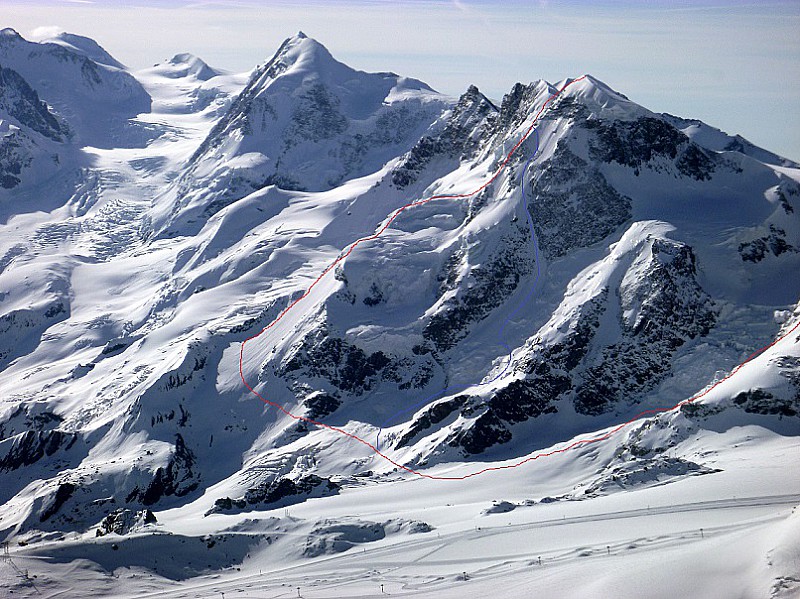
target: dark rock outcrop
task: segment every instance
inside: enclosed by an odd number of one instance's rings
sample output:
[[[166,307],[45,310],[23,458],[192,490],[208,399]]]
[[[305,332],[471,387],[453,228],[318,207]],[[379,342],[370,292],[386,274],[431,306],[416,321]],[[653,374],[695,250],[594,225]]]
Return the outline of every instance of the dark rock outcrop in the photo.
[[[119,535],[124,535],[129,533],[133,529],[138,526],[157,523],[157,519],[151,510],[147,509],[138,511],[133,511],[126,508],[120,508],[108,514],[103,520],[102,520],[96,533],[96,536],[102,536],[113,533]]]
[[[779,398],[769,392],[759,389],[753,389],[740,393],[733,398],[733,403],[744,410],[745,412],[766,415],[776,415],[790,417],[797,417],[800,413],[800,397],[790,398]]]
[[[153,505],[166,496],[182,497],[197,489],[199,482],[198,475],[192,470],[195,463],[195,458],[193,454],[187,447],[181,434],[175,434],[175,448],[166,467],[159,467],[148,485],[143,489],[136,487],[126,496],[126,502],[137,501],[144,505]]]
[[[75,443],[78,437],[77,433],[72,433],[55,430],[38,431],[34,430],[28,430],[13,437],[0,442],[0,471],[12,471],[22,467],[32,465],[46,456],[51,456],[60,451],[69,450]]]
[[[553,157],[544,162],[531,186],[533,196],[528,205],[542,252],[549,258],[561,257],[574,249],[589,246],[605,238],[631,218],[631,199],[617,192],[597,169],[572,152],[566,144],[559,142]]]
[[[800,252],[800,250],[786,241],[786,234],[785,230],[773,224],[769,224],[769,234],[739,244],[738,251],[743,261],[756,263],[761,261],[771,254],[776,257],[786,253],[795,253]]]
[[[308,335],[294,353],[278,370],[278,375],[288,380],[309,382],[309,379],[320,379],[338,391],[353,395],[361,395],[373,389],[380,382],[392,382],[397,384],[399,389],[422,388],[430,382],[439,367],[432,355],[421,357],[394,355],[378,351],[369,353],[341,338],[330,335],[327,328],[323,327]]]
[[[36,132],[53,141],[63,142],[68,129],[52,113],[45,102],[40,99],[38,94],[18,72],[12,69],[0,66],[0,113],[5,112],[11,117],[17,120],[23,127]]]
[[[645,270],[628,282],[624,282],[620,290],[622,310],[633,315],[621,322],[622,336],[619,341],[605,348],[583,374],[576,390],[575,409],[580,413],[595,415],[609,410],[621,402],[628,401],[653,388],[671,369],[671,356],[687,341],[707,334],[716,321],[712,300],[697,283],[695,257],[690,247],[684,244],[664,239],[656,239],[652,242],[648,264]]]
[[[76,489],[76,485],[70,482],[64,482],[60,484],[48,503],[41,510],[39,518],[40,522],[45,522],[57,513],[61,508],[72,496]]]
[[[468,325],[480,321],[505,301],[518,286],[521,279],[532,272],[535,266],[535,262],[528,232],[522,228],[515,228],[499,245],[499,249],[487,258],[484,263],[470,270],[467,278],[458,285],[459,292],[453,297],[445,302],[442,308],[430,318],[423,331],[423,337],[433,342],[439,351],[449,350],[468,334]],[[468,257],[462,253],[455,253],[447,265],[441,277],[443,288],[456,287],[456,272],[461,261]]]
[[[487,117],[498,110],[475,86],[470,86],[466,92],[461,96],[443,130],[435,136],[423,136],[406,155],[403,161],[392,173],[392,182],[396,187],[404,188],[418,180],[421,174],[434,158],[438,156],[453,159],[465,159],[474,153],[480,145],[477,137],[486,136],[491,130],[491,125]],[[473,134],[477,129],[481,133],[477,135]]]
[[[311,497],[324,497],[338,494],[341,486],[329,479],[310,474],[302,476],[296,480],[285,477],[276,478],[248,490],[243,497],[234,499],[229,497],[220,498],[216,500],[214,506],[206,515],[219,512],[228,513],[237,513],[253,509],[282,507],[300,503]]]
[[[590,157],[599,161],[609,163],[614,162],[634,169],[636,175],[643,166],[653,167],[652,162],[659,157],[673,161],[679,173],[699,181],[709,180],[716,167],[715,161],[707,151],[689,140],[687,136],[671,124],[661,119],[653,117],[641,117],[632,121],[614,121],[608,122],[597,119],[586,120],[582,125],[594,131],[595,137],[589,144]]]

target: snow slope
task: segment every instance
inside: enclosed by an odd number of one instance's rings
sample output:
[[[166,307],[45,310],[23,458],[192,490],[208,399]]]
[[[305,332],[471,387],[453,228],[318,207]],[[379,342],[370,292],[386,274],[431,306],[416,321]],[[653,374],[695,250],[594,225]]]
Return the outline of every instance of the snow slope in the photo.
[[[797,591],[797,476],[800,399],[800,278],[800,170],[794,163],[701,123],[651,112],[592,77],[515,85],[497,106],[473,86],[457,99],[446,98],[421,82],[394,74],[355,72],[303,33],[288,39],[269,61],[249,74],[226,75],[188,53],[132,74],[89,39],[69,34],[36,45],[5,29],[0,35],[0,166],[19,181],[0,194],[0,530],[13,549],[1,572],[14,595],[136,596],[145,593],[194,596],[245,595],[370,596],[385,592],[423,596],[490,593],[501,583],[507,596],[673,596],[678,578],[697,596],[790,596]],[[402,211],[408,203],[442,194],[465,197],[435,199]]]

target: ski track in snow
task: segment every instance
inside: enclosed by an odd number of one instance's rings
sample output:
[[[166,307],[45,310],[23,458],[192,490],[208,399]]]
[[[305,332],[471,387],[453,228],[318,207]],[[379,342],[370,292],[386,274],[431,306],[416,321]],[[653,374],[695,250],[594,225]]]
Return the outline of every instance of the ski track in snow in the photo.
[[[800,498],[796,493],[682,502],[667,505],[599,512],[504,524],[487,523],[468,531],[446,532],[440,536],[408,540],[401,546],[393,544],[327,556],[310,563],[280,565],[264,572],[241,573],[230,579],[205,581],[186,587],[151,591],[147,597],[209,597],[236,593],[238,597],[262,597],[267,595],[239,595],[244,592],[278,592],[268,597],[293,597],[297,586],[301,586],[319,596],[372,596],[367,594],[341,594],[344,587],[365,580],[365,570],[369,569],[369,574],[380,574],[386,585],[399,584],[395,590],[405,596],[440,590],[447,578],[429,574],[424,577],[407,573],[415,567],[448,566],[471,570],[469,579],[501,579],[537,564],[546,571],[561,564],[573,566],[590,555],[628,558],[632,550],[639,552],[674,547],[685,548],[687,544],[722,537],[732,532],[748,530],[775,520],[780,516],[769,514],[705,526],[702,530],[688,524],[683,528],[655,534],[634,534],[611,538],[591,538],[579,545],[568,544],[505,554],[492,552],[466,559],[452,557],[459,545],[472,542],[491,543],[490,539],[512,538],[517,534],[538,535],[539,539],[547,529],[566,529],[574,525],[634,521],[644,518],[650,520],[665,516],[734,512],[747,508],[795,506]],[[448,554],[433,558],[438,553]]]
[[[309,286],[304,293],[280,312],[277,317],[258,333],[244,340],[240,345],[239,372],[243,385],[264,403],[277,409],[292,419],[335,432],[367,447],[378,456],[399,469],[422,478],[445,481],[461,481],[489,472],[516,468],[535,460],[567,452],[578,447],[604,441],[639,419],[678,409],[703,397],[730,378],[749,362],[800,328],[800,322],[769,344],[755,351],[726,375],[701,392],[670,407],[649,409],[638,413],[628,420],[609,429],[599,436],[575,440],[564,447],[545,452],[536,453],[514,463],[488,467],[460,476],[436,476],[419,471],[396,461],[381,451],[378,437],[375,444],[343,429],[292,413],[280,404],[268,400],[247,383],[243,371],[245,346],[248,342],[256,340],[278,323],[289,311],[310,295],[314,287],[343,260],[349,256],[360,244],[376,239],[389,228],[396,218],[406,210],[423,205],[435,200],[447,199],[458,200],[473,197],[490,185],[505,169],[515,153],[535,130],[537,123],[549,104],[561,95],[568,87],[585,79],[585,75],[566,83],[543,103],[526,132],[507,154],[504,160],[488,180],[471,192],[462,194],[440,194],[411,202],[395,210],[373,234],[358,239],[350,244]],[[390,417],[384,424],[419,405],[444,393],[445,389],[415,405]],[[528,294],[508,318],[512,317],[530,298],[535,288],[536,281]],[[522,172],[523,179],[529,165],[529,160]],[[507,324],[506,320],[500,330],[501,337]],[[528,221],[533,234],[532,223],[528,214]],[[537,251],[537,283],[539,264]],[[538,133],[535,155],[538,150]]]

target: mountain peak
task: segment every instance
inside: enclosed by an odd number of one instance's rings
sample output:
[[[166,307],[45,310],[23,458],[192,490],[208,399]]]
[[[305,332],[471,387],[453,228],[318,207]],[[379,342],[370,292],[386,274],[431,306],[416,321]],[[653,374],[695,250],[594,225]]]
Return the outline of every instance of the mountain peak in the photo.
[[[17,31],[9,27],[7,27],[0,30],[0,40],[22,39],[22,37]]]
[[[201,81],[205,81],[221,74],[222,72],[210,66],[200,58],[190,53],[178,53],[166,62],[161,69],[161,74],[168,77],[175,78],[189,76],[193,76]]]
[[[62,32],[42,40],[40,43],[52,43],[60,46],[100,64],[117,68],[124,69],[124,65],[113,57],[101,46],[92,38],[66,32]]]
[[[333,64],[345,66],[335,60],[335,59],[324,45],[314,39],[309,37],[302,32],[298,32],[298,34],[286,40],[277,54],[287,66],[291,66],[295,65],[308,67],[314,69]]]
[[[482,115],[490,111],[496,111],[497,107],[481,92],[477,86],[472,83],[460,97],[455,107],[456,113],[462,112],[472,107],[479,107],[478,110]]]
[[[559,87],[570,86],[565,91],[565,95],[570,95],[592,103],[600,107],[609,108],[622,104],[631,107],[635,105],[624,95],[611,88],[608,84],[589,74],[586,74],[578,78],[565,80]]]
[[[192,62],[200,59],[194,55],[190,53],[177,53],[167,61],[171,64],[182,64]]]
[[[300,32],[284,40],[271,59],[257,70],[253,77],[249,86],[254,92],[256,88],[264,88],[272,84],[276,79],[288,77],[285,84],[290,87],[295,87],[303,82],[317,80],[324,82],[352,80],[356,75],[357,71],[335,59],[324,45]]]

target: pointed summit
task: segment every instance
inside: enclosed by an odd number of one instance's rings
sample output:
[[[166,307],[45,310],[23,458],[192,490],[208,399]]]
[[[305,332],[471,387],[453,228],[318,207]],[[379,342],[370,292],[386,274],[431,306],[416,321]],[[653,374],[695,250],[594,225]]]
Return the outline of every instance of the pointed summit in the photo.
[[[15,30],[13,28],[7,27],[0,30],[0,44],[7,43],[11,43],[23,40],[22,36]]]
[[[337,60],[323,44],[301,32],[285,40],[274,55],[265,65],[255,72],[248,87],[257,93],[255,88],[262,89],[269,87],[275,92],[276,86],[290,92],[300,86],[318,83],[332,88],[348,88],[343,101],[348,104],[348,99],[366,95],[371,96],[377,93],[383,93],[382,99],[388,99],[387,92],[393,87],[397,93],[391,99],[398,99],[406,91],[439,94],[420,80],[402,77],[394,73],[367,73],[355,69]],[[353,107],[357,113],[359,108]]]
[[[323,77],[328,73],[334,76],[341,75],[354,71],[334,58],[325,46],[314,39],[310,38],[301,31],[294,36],[286,39],[265,68],[265,75],[274,77],[291,69],[296,68],[306,73],[316,73]]]
[[[649,112],[632,102],[624,95],[616,91],[604,82],[589,74],[587,74],[575,79],[566,79],[555,86],[560,89],[566,87],[563,95],[577,98],[583,103],[593,109],[612,109],[616,107],[618,111],[626,111],[632,116],[641,116]]]
[[[391,159],[408,151],[440,115],[448,100],[420,81],[389,73],[368,73],[356,70],[336,60],[323,45],[300,32],[284,41],[271,60],[259,68],[192,157],[181,184],[195,191],[180,198],[182,215],[167,223],[170,231],[187,232],[187,226],[198,226],[222,208],[255,190],[270,185],[296,190],[317,191],[329,189],[347,180],[375,172]],[[227,185],[232,176],[239,182],[238,186]]]

